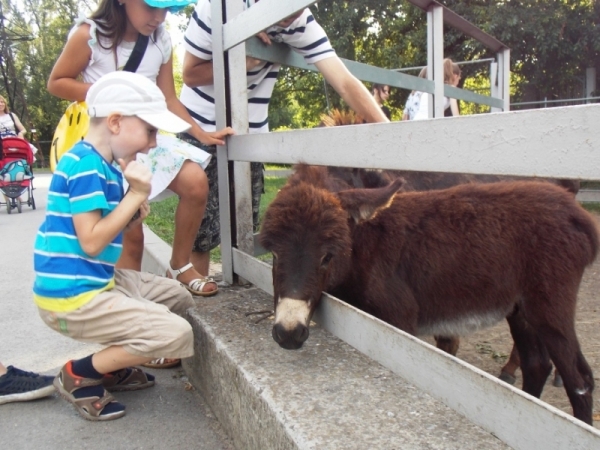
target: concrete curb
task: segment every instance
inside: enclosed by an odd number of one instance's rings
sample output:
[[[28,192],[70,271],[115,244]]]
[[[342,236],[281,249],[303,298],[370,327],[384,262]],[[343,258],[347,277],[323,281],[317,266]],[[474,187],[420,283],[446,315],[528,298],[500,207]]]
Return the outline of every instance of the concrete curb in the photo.
[[[505,449],[506,445],[446,406],[416,388],[316,325],[311,326],[311,336],[302,349],[295,351],[282,350],[270,337],[271,321],[255,323],[258,316],[246,314],[272,308],[272,298],[258,288],[250,287],[224,286],[218,296],[202,299],[195,308],[188,311],[188,318],[194,330],[195,356],[184,361],[184,368],[189,379],[206,401],[237,449],[357,449]],[[144,270],[163,275],[172,249],[146,227],[145,232],[146,245],[143,263]]]

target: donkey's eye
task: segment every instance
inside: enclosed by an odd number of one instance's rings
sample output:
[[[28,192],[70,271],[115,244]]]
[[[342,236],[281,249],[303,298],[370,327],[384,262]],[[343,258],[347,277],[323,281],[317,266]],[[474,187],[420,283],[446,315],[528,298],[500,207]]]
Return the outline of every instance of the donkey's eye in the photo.
[[[328,253],[322,258],[321,263],[322,266],[327,266],[333,257],[333,254],[329,253]]]

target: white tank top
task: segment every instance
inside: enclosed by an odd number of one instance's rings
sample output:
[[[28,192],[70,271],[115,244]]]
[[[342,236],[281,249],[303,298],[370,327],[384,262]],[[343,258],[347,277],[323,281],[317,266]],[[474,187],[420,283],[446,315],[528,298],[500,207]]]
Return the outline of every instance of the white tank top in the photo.
[[[11,116],[12,113],[8,113],[0,116],[0,137],[9,136],[16,136],[17,132],[15,128],[15,124]]]
[[[90,38],[88,43],[92,51],[91,58],[87,68],[82,72],[83,82],[92,83],[96,81],[102,76],[108,73],[123,69],[136,43],[122,41],[117,48],[117,62],[113,51],[102,47],[98,41],[96,31],[101,25],[85,17],[79,17],[69,35],[69,38],[81,24],[86,23],[90,25]],[[172,51],[172,45],[169,33],[162,24],[151,37],[142,60],[136,72],[155,82],[161,66],[169,61]],[[104,47],[109,47],[109,41],[101,38],[101,42]]]

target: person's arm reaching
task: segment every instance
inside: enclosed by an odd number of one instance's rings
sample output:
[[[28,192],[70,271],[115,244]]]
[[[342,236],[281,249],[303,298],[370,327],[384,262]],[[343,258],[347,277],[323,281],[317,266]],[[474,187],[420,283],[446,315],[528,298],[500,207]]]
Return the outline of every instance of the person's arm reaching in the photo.
[[[368,122],[389,122],[389,121],[371,94],[360,80],[351,74],[339,57],[335,56],[315,62],[315,65],[322,74],[327,82],[331,85],[351,108]]]
[[[183,81],[187,86],[192,88],[200,86],[214,85],[213,70],[213,64],[212,60],[208,60],[197,57],[186,51],[184,55],[183,70]],[[248,71],[253,69],[262,63],[264,61],[250,57],[246,57],[246,70]]]

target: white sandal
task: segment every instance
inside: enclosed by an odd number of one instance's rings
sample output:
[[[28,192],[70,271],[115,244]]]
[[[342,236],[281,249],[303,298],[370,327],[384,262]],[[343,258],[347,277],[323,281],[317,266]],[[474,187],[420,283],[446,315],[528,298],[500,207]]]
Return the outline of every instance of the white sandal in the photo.
[[[189,292],[195,295],[206,297],[212,296],[216,294],[219,290],[217,284],[212,278],[208,277],[204,277],[198,278],[192,280],[187,284],[180,281],[181,284],[183,284]],[[168,277],[178,281],[177,277],[181,274],[194,267],[192,263],[189,263],[183,267],[179,269],[174,269],[169,265],[167,269],[168,273],[167,274]],[[215,290],[204,292],[203,290],[204,286],[209,283],[214,283],[217,287]]]

